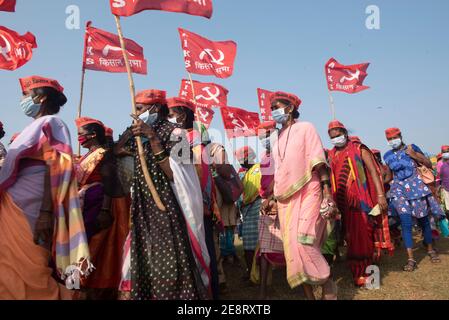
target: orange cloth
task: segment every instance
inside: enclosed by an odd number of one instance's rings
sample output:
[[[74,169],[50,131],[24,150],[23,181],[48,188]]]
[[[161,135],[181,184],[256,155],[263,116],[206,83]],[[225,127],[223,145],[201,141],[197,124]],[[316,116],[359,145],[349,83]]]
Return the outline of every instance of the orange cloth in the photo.
[[[171,98],[167,99],[167,104],[168,108],[179,107],[185,107],[189,109],[194,112],[195,112],[196,109],[194,104],[191,101],[184,98],[180,98],[176,97],[175,98]]]
[[[401,134],[401,132],[399,128],[390,128],[385,131],[386,137],[388,139],[395,137]]]
[[[279,91],[274,93],[270,96],[270,103],[272,104],[277,100],[281,99],[289,101],[295,108],[296,109],[298,109],[302,102],[300,98],[293,94],[288,93]]]
[[[130,207],[130,198],[112,198],[111,212],[114,218],[113,224],[110,228],[99,233],[92,237],[89,243],[89,247],[93,263],[96,268],[86,281],[85,286],[89,288],[118,288],[121,280],[123,247],[129,231]]]
[[[52,269],[48,267],[48,263],[50,256],[50,252],[43,248],[34,244],[32,231],[28,222],[22,211],[13,201],[7,192],[0,195],[0,271],[0,300],[12,299],[23,300],[71,300],[73,292],[56,282],[52,275]]]
[[[338,120],[334,120],[330,122],[328,126],[328,131],[329,131],[333,129],[346,129],[344,125],[345,124],[343,124]]]
[[[48,78],[46,78],[38,76],[32,76],[28,77],[19,79],[20,84],[23,92],[27,92],[32,89],[44,87],[49,87],[53,88],[61,93],[63,93],[64,89],[58,82],[58,81]]]
[[[104,127],[104,125],[101,121],[88,117],[82,117],[75,119],[75,121],[77,128],[83,127],[86,125],[95,123],[100,125]]]
[[[159,103],[164,104],[167,102],[166,99],[166,92],[161,90],[152,89],[150,90],[145,90],[138,93],[137,94],[135,98],[137,104],[150,105]]]

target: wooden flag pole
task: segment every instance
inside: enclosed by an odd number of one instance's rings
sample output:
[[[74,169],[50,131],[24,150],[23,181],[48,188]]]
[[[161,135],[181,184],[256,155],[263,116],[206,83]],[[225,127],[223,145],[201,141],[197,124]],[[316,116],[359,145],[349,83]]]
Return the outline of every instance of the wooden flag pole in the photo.
[[[138,154],[142,168],[145,180],[147,184],[153,198],[158,208],[162,211],[166,211],[164,204],[163,204],[150,176],[144,152],[142,141],[140,136],[135,137],[138,149]],[[126,67],[128,75],[130,94],[131,94],[132,108],[132,113],[136,115],[135,86],[129,61],[122,30],[119,16],[114,15],[121,46]]]
[[[195,91],[193,82],[192,77],[190,72],[188,72],[189,79],[191,87],[193,99],[195,104],[195,112],[196,119],[194,122],[197,126],[200,133],[201,138],[202,140],[202,137],[201,122],[199,121],[200,117],[197,106],[196,105],[197,104]]]
[[[80,97],[77,115],[77,118],[80,118],[82,114],[82,110],[83,98],[84,90],[85,74],[84,61],[84,57],[83,59],[83,63],[81,80],[80,91]],[[78,141],[78,154],[80,157],[81,153],[81,145]]]
[[[329,98],[330,106],[331,110],[332,120],[336,120],[336,111],[335,109],[334,100],[330,90],[329,91]]]

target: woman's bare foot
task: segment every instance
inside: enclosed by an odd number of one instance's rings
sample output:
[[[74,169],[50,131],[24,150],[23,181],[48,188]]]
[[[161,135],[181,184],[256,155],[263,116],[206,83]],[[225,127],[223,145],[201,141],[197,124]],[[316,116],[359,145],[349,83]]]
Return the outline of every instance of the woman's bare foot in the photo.
[[[336,283],[331,279],[327,279],[329,280],[322,286],[322,300],[337,300],[337,296],[338,290]]]

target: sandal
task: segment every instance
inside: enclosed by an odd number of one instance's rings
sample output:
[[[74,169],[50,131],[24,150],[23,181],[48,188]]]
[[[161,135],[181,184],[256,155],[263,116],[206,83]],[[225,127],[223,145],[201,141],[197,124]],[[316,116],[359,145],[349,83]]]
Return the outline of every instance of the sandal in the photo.
[[[431,263],[440,263],[441,261],[441,260],[438,255],[436,251],[432,250],[434,251],[429,251],[428,254],[431,260]]]
[[[408,260],[407,264],[403,267],[403,271],[408,272],[412,272],[418,268],[417,266],[417,262],[416,261],[412,259],[408,259]]]

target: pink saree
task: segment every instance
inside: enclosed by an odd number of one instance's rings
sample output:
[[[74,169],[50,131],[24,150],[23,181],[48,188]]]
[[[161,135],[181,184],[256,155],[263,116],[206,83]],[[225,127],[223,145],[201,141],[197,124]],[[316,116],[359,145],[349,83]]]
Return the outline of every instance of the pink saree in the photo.
[[[322,199],[321,189],[318,174],[312,170],[320,164],[326,164],[325,157],[321,140],[313,125],[306,122],[298,122],[282,132],[273,147],[272,153],[275,164],[275,175],[274,194],[278,201],[280,224],[284,247],[284,252],[287,265],[287,281],[292,289],[305,283],[313,285],[324,284],[330,275],[330,269],[320,250],[321,246],[324,241],[326,222],[320,215],[320,207]]]

